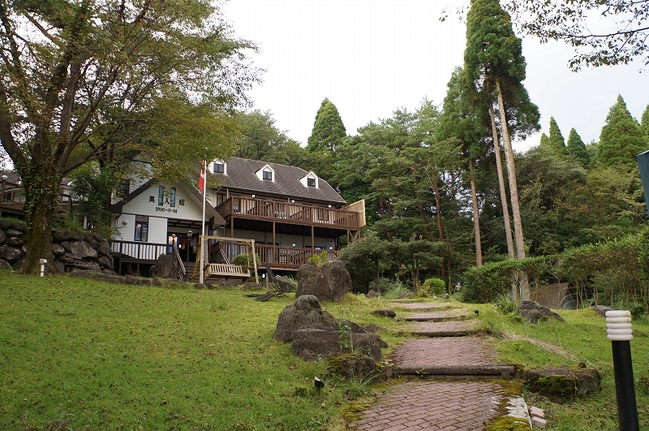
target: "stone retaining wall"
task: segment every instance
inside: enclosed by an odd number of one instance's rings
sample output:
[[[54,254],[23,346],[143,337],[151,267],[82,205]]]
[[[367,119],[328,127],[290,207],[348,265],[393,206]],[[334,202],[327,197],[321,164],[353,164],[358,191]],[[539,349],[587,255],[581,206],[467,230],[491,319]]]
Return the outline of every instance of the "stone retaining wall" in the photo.
[[[107,240],[103,239],[100,235],[89,233],[58,231],[54,231],[52,235],[52,251],[55,260],[54,264],[59,271],[66,272],[79,269],[115,275],[113,259],[110,252],[110,247]],[[27,249],[24,239],[26,228],[24,223],[0,219],[0,269],[15,269],[21,266],[25,258]],[[53,264],[49,261],[48,265]]]

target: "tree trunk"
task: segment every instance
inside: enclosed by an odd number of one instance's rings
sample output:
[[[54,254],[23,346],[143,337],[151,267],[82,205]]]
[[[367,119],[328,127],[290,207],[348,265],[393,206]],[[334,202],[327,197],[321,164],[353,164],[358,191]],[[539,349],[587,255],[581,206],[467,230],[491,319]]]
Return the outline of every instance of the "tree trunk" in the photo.
[[[478,267],[482,266],[482,260],[481,239],[479,217],[479,211],[478,207],[476,186],[474,169],[473,160],[469,157],[469,169],[471,189],[472,200],[474,217],[474,234],[475,242],[476,262],[476,266]]]
[[[60,197],[59,188],[60,181],[56,178],[52,179],[40,174],[27,179],[23,177],[25,184],[25,212],[27,231],[26,236],[27,258],[20,271],[29,274],[40,274],[41,259],[47,259],[47,267],[49,273],[57,272],[53,264],[52,243],[52,223],[55,210],[58,206]]]
[[[514,224],[514,230],[516,246],[516,250],[518,259],[524,259],[525,255],[524,240],[519,205],[516,176],[513,149],[512,150],[511,140],[508,129],[503,97],[501,92],[499,80],[496,78],[496,87],[498,95],[498,102],[501,120],[501,130],[505,152],[505,158],[508,175],[512,213]]]
[[[514,157],[511,141],[508,129],[503,97],[498,79],[495,80],[498,97],[498,102],[501,120],[501,129],[505,151],[506,163],[508,174],[513,221],[517,255],[518,260],[526,259],[522,223],[519,206]],[[530,300],[529,281],[526,272],[521,275],[520,294],[522,300]]]
[[[492,131],[494,143],[494,149],[499,185],[503,215],[505,234],[509,259],[512,260],[515,258],[513,241],[512,237],[507,200],[507,196],[501,158],[498,133],[493,108],[490,104],[489,110],[492,127]]]

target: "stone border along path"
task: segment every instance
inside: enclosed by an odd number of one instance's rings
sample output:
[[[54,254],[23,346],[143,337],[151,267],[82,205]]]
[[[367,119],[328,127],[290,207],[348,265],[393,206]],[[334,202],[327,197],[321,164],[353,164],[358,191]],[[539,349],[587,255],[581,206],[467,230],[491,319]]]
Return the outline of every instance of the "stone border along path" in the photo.
[[[347,425],[358,431],[480,431],[485,429],[487,423],[502,413],[501,406],[508,406],[509,415],[530,421],[526,408],[519,408],[525,402],[519,398],[510,399],[499,382],[490,379],[512,378],[514,371],[514,366],[496,363],[496,351],[486,338],[468,335],[478,326],[470,320],[457,321],[458,316],[474,317],[469,312],[457,313],[458,309],[450,304],[428,303],[394,303],[393,308],[411,311],[436,311],[428,313],[413,313],[400,319],[406,322],[422,322],[417,324],[407,323],[403,331],[414,335],[427,337],[408,340],[396,349],[392,357],[393,366],[387,371],[399,376],[412,376],[438,378],[434,380],[410,381],[394,386],[378,398],[377,402],[361,413],[360,420]],[[430,314],[431,320],[422,320],[423,314]]]

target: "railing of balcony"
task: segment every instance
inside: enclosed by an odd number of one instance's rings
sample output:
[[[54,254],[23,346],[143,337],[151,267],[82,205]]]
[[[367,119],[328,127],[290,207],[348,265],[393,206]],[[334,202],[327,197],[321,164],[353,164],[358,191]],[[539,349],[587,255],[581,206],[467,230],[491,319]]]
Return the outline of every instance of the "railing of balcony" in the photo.
[[[0,204],[24,205],[24,194],[22,184],[5,181],[0,181]],[[71,213],[73,200],[71,195],[61,193],[60,195],[59,210]]]
[[[242,197],[231,197],[216,208],[221,216],[226,217],[233,215],[246,216],[246,217],[269,220],[295,222],[307,224],[319,224],[342,228],[359,228],[361,224],[359,212],[307,205]]]
[[[289,270],[296,270],[302,265],[308,263],[308,259],[314,255],[321,253],[325,250],[306,248],[301,248],[286,246],[276,246],[272,245],[255,243],[255,251],[261,261],[257,263],[258,267],[264,267],[267,263],[273,268],[283,268]],[[215,262],[222,261],[225,255],[231,264],[235,256],[249,253],[249,246],[245,244],[234,243],[225,241],[220,241],[212,246],[210,252],[210,262]],[[337,257],[335,250],[326,250],[329,260],[333,260]]]

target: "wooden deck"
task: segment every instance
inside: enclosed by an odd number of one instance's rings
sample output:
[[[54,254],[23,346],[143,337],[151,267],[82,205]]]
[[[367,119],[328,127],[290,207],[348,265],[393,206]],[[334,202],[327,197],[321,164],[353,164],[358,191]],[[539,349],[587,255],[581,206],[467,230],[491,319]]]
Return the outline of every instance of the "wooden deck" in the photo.
[[[253,198],[231,197],[216,208],[217,212],[226,219],[232,217],[303,225],[312,226],[329,227],[333,229],[346,229],[357,230],[364,225],[364,216],[362,212],[323,207]]]

